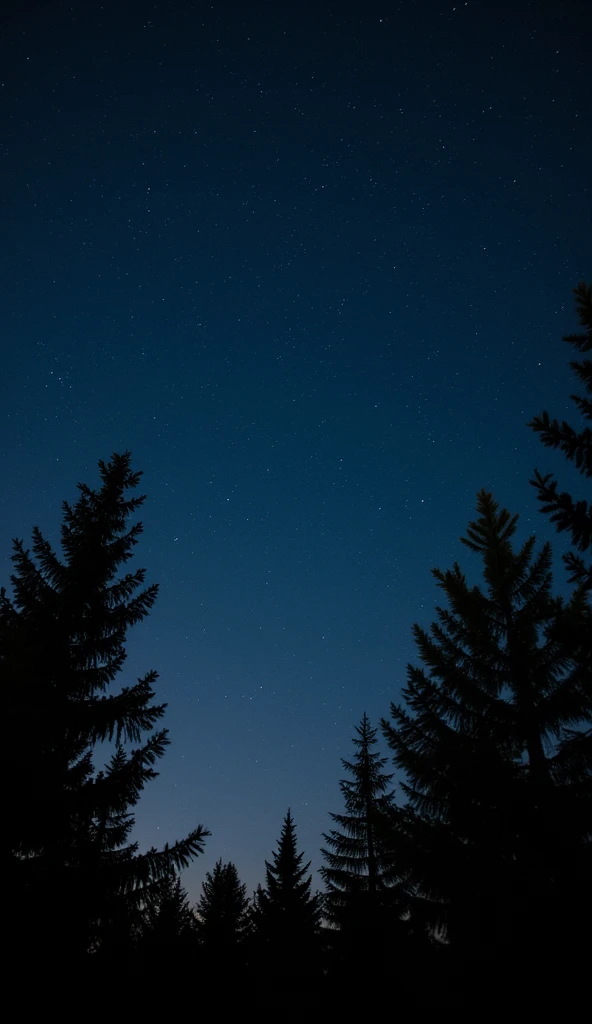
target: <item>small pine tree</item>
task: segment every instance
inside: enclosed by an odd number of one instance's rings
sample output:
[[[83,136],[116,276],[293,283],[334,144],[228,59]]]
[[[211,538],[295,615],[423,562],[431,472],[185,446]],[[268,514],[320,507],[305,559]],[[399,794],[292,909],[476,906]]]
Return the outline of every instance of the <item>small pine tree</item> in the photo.
[[[98,491],[80,483],[77,503],[63,503],[62,560],[37,527],[33,531],[32,554],[18,540],[14,542],[13,600],[2,590],[0,601],[0,675],[11,725],[2,751],[12,780],[5,797],[6,877],[19,911],[11,924],[17,956],[81,956],[104,945],[109,933],[125,931],[127,915],[139,915],[144,891],[201,852],[207,831],[201,826],[176,844],[142,854],[129,837],[134,824],[132,809],[146,784],[157,775],[154,766],[168,744],[166,730],[157,730],[140,742],[164,714],[165,706],[154,703],[155,671],[114,695],[107,692],[125,663],[126,630],[146,617],[156,598],[157,586],[144,587],[144,569],[118,575],[119,567],[129,562],[143,526],[127,522],[144,501],[144,496],[128,496],[138,485],[141,474],[132,471],[129,452],[99,463],[101,486]],[[104,771],[96,772],[94,760],[98,744],[112,740],[116,747]],[[29,934],[26,926],[33,916],[39,925]]]
[[[137,943],[141,961],[147,970],[178,969],[182,966],[188,967],[196,952],[197,941],[196,930],[196,919],[191,909],[187,893],[181,884],[180,878],[171,873],[155,884],[146,901],[140,933]]]
[[[259,966],[273,977],[289,977],[296,978],[315,975],[319,970],[320,899],[311,892],[312,876],[307,874],[311,863],[302,864],[304,853],[298,853],[294,821],[288,809],[283,825],[277,850],[273,854],[273,863],[266,862],[266,886],[257,888],[254,898],[253,914],[255,959]]]
[[[392,819],[395,813],[394,790],[389,789],[393,775],[384,772],[388,759],[382,758],[376,749],[376,731],[364,713],[353,740],[356,751],[353,761],[342,759],[342,766],[353,778],[341,780],[340,787],[347,813],[329,815],[338,827],[323,835],[327,847],[320,850],[326,864],[319,870],[327,888],[324,904],[324,917],[341,933],[334,943],[339,951],[342,969],[351,970],[354,963],[356,972],[374,973],[379,966],[385,971],[387,954],[392,958],[392,948],[403,936],[401,918],[409,909],[406,891],[395,862],[385,819]]]
[[[224,863],[219,859],[215,865],[213,872],[207,872],[202,887],[202,893],[197,906],[197,932],[202,952],[206,963],[224,965],[227,970],[236,969],[242,963],[245,941],[249,926],[249,901],[245,884],[241,884],[236,866],[232,862]]]
[[[570,534],[573,546],[580,554],[571,551],[563,557],[570,574],[570,581],[583,586],[587,592],[592,591],[592,564],[586,565],[582,554],[592,550],[592,502],[584,499],[575,501],[569,493],[559,493],[557,483],[552,474],[543,475],[536,469],[532,484],[537,490],[543,513],[549,514],[558,531],[566,531]],[[589,481],[592,477],[592,429],[588,426],[578,432],[565,421],[552,420],[546,411],[539,416],[534,417],[529,426],[539,434],[544,445],[561,451]],[[574,291],[578,316],[585,333],[567,335],[562,339],[584,354],[592,351],[592,286],[580,282]],[[574,394],[570,396],[585,420],[592,421],[592,359],[573,361],[569,364],[590,397]]]

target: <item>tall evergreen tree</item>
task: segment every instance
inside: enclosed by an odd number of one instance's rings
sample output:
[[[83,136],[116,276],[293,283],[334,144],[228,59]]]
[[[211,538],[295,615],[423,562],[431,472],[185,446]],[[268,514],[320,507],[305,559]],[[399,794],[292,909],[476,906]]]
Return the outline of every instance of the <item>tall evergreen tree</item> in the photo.
[[[340,787],[347,814],[329,814],[338,827],[323,835],[327,847],[320,850],[326,863],[319,871],[327,886],[328,896],[325,902],[325,911],[330,920],[339,923],[341,909],[347,905],[351,893],[363,891],[374,893],[383,891],[397,885],[399,879],[390,853],[382,847],[383,832],[381,828],[382,812],[394,805],[394,791],[389,788],[393,775],[383,772],[388,761],[375,750],[377,732],[364,712],[360,725],[356,726],[353,741],[356,751],[352,762],[342,758],[342,766],[353,778],[340,780]]]
[[[202,884],[202,893],[197,906],[197,930],[202,951],[207,963],[223,965],[227,970],[235,969],[241,960],[249,925],[249,902],[246,887],[240,880],[236,866],[232,862],[224,863],[219,858],[212,872],[207,872],[205,880]]]
[[[308,873],[311,863],[302,864],[304,853],[298,853],[294,821],[288,809],[283,825],[279,842],[271,863],[266,861],[266,886],[259,886],[255,893],[253,912],[253,921],[255,932],[255,959],[260,968],[273,977],[302,977],[317,974],[319,967],[320,900],[311,890],[312,876]]]
[[[395,814],[394,793],[390,786],[393,775],[383,771],[389,759],[381,757],[377,749],[376,731],[365,712],[352,740],[356,749],[353,761],[342,759],[342,767],[352,777],[339,782],[347,813],[329,815],[338,827],[323,835],[326,845],[321,851],[326,864],[319,870],[327,888],[324,904],[324,915],[331,924],[340,930],[339,939],[334,941],[345,969],[350,970],[353,961],[358,974],[366,969],[374,973],[380,962],[383,973],[386,966],[382,962],[402,936],[401,916],[410,909],[406,890],[397,868],[385,826],[385,813]]]
[[[570,581],[583,585],[588,592],[592,590],[592,563],[586,564],[582,555],[592,550],[592,500],[574,500],[568,492],[558,492],[558,485],[552,474],[542,475],[537,469],[532,483],[537,489],[543,512],[549,514],[558,531],[567,531],[576,550],[565,555],[564,560],[570,573]],[[592,477],[592,428],[586,427],[578,432],[565,421],[552,420],[546,411],[536,417],[528,424],[539,434],[544,445],[561,451],[589,481]],[[582,353],[589,353],[592,349],[592,286],[581,281],[574,290],[578,318],[585,332],[566,336],[562,339]],[[588,395],[572,394],[572,399],[585,420],[592,421],[592,359],[571,361],[570,365]]]
[[[129,452],[99,463],[101,486],[97,491],[81,483],[76,504],[63,503],[62,559],[37,527],[33,531],[32,554],[17,539],[14,543],[13,599],[2,590],[0,604],[0,675],[11,725],[2,750],[12,782],[5,795],[5,878],[19,906],[20,942],[29,953],[82,954],[97,947],[133,913],[138,913],[151,886],[201,852],[207,831],[200,825],[185,839],[163,849],[141,853],[129,837],[135,821],[131,812],[146,784],[157,775],[154,766],[168,743],[166,730],[151,731],[164,713],[165,705],[154,703],[154,670],[132,685],[109,694],[109,688],[124,665],[127,629],[146,617],[156,598],[157,586],[144,587],[145,569],[118,574],[121,566],[129,562],[143,526],[129,521],[145,499],[128,493],[138,487],[141,473],[133,472]],[[94,760],[103,741],[113,742],[115,749],[105,769],[97,772]],[[37,923],[33,938],[25,930],[33,915]],[[19,922],[11,921],[16,947]]]
[[[581,590],[567,603],[552,596],[551,551],[547,543],[536,555],[534,537],[515,549],[512,543],[518,517],[500,509],[489,494],[481,491],[477,503],[478,519],[470,524],[464,544],[482,560],[484,587],[471,586],[457,563],[451,571],[432,571],[448,602],[429,632],[416,625],[413,630],[423,668],[409,666],[403,704],[391,704],[392,722],[382,721],[384,734],[407,781],[402,786],[409,802],[396,840],[436,925],[446,925],[450,939],[464,950],[492,950],[553,942],[559,928],[565,942],[570,910],[581,900],[590,863],[592,831],[589,760],[590,734],[581,734],[581,745],[574,745],[572,729],[585,728],[592,720],[592,690],[581,630],[565,628],[565,620],[582,622],[587,613]]]

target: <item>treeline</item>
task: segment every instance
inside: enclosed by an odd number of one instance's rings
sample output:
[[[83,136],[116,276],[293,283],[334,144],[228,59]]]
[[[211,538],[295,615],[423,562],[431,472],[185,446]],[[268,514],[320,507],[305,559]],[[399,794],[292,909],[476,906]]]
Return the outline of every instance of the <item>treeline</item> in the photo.
[[[565,559],[571,588],[568,598],[553,592],[551,545],[515,541],[517,519],[483,490],[462,543],[481,568],[481,585],[470,585],[460,565],[432,572],[442,597],[432,627],[413,626],[419,664],[409,666],[406,687],[380,724],[399,782],[377,750],[377,729],[364,714],[353,736],[353,758],[343,762],[342,807],[331,814],[332,828],[323,836],[323,893],[316,893],[288,810],[264,880],[250,899],[234,864],[220,861],[206,877],[198,905],[191,908],[179,874],[202,851],[209,832],[202,826],[168,847],[141,852],[132,838],[134,808],[168,742],[160,723],[166,707],[155,700],[156,672],[112,693],[110,689],[125,661],[126,631],[148,614],[158,594],[143,570],[125,571],[143,527],[132,520],[145,498],[135,492],[141,480],[127,453],[100,464],[100,489],[80,485],[76,504],[64,503],[60,558],[37,527],[29,550],[14,541],[12,596],[0,595],[0,676],[7,715],[4,741],[5,961],[15,974],[68,971],[68,977],[147,976],[172,969],[201,984],[244,981],[257,990],[281,981],[294,987],[304,982],[429,1007],[505,1003],[519,990],[534,1007],[554,994],[568,1000],[584,985],[590,958],[592,835],[592,503],[561,491],[552,476],[535,473],[533,481],[544,512],[571,540]],[[588,481],[592,476],[592,429],[577,430],[545,413],[530,423],[545,445],[560,450]],[[582,332],[564,339],[582,356],[592,348],[592,290],[583,283],[574,290]],[[570,363],[586,394],[572,396],[584,420],[592,420],[592,360],[582,357]],[[108,742],[113,753],[102,771],[95,766],[98,745]]]

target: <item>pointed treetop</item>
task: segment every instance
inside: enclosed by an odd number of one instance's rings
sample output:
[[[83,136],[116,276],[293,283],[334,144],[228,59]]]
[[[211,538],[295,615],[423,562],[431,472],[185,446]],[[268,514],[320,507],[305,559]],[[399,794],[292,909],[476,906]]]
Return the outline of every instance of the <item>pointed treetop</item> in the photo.
[[[296,906],[316,908],[315,898],[311,894],[312,875],[308,874],[310,867],[310,861],[303,865],[304,853],[297,851],[297,844],[295,824],[289,808],[284,820],[278,845],[272,856],[272,862],[265,861],[266,873],[266,887],[257,891],[257,898],[260,910],[275,908],[285,910]]]
[[[500,506],[494,499],[492,494],[482,489],[477,496],[476,510],[479,515],[478,519],[470,523],[467,532],[468,537],[462,537],[461,542],[470,549],[478,553],[489,550],[493,543],[500,544],[507,544],[515,533],[517,523],[519,518],[518,514],[513,516],[505,509],[500,510]]]

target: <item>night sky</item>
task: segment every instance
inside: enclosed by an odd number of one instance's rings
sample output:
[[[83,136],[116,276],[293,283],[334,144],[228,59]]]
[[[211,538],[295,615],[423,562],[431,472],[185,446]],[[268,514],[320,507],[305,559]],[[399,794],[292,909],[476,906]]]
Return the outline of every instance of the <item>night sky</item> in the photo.
[[[544,449],[525,423],[543,408],[577,422],[568,396],[574,388],[561,335],[577,327],[570,288],[591,274],[591,122],[589,60],[592,5],[582,2],[471,2],[100,3],[16,4],[3,25],[0,66],[1,188],[1,582],[8,583],[11,538],[29,538],[34,523],[57,541],[62,499],[75,499],[78,480],[98,484],[97,460],[130,449],[147,493],[138,561],[162,587],[151,617],[130,633],[127,681],[156,667],[172,743],[137,809],[137,836],[143,846],[175,840],[201,821],[213,831],[205,853],[183,876],[192,900],[216,858],[233,859],[250,890],[260,881],[290,805],[301,845],[316,869],[329,810],[342,810],[337,780],[363,710],[376,725],[404,684],[406,663],[415,656],[409,627],[431,622],[439,595],[429,571],[459,558],[470,573],[476,564],[458,541],[473,513],[476,491],[484,486],[521,518],[521,535],[553,536],[528,482],[534,466],[567,474],[562,460]]]

